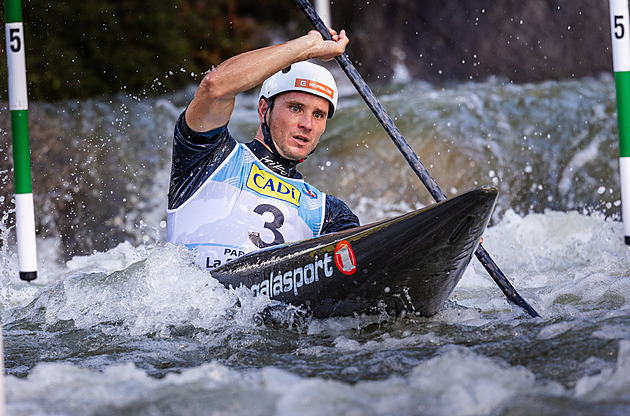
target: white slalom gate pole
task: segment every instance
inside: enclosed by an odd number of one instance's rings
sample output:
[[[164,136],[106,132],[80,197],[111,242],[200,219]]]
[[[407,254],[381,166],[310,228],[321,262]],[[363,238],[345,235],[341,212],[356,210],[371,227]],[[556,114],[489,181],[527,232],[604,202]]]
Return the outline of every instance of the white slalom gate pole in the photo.
[[[610,13],[613,65],[615,79],[618,123],[619,146],[620,152],[620,177],[622,208],[622,214],[625,243],[630,245],[630,32],[630,19],[628,0],[610,0]]]
[[[18,251],[19,273],[22,280],[30,281],[37,277],[37,262],[35,224],[32,188],[30,153],[28,127],[28,106],[24,41],[21,4],[20,0],[5,0],[5,28],[9,92],[9,103],[11,115],[15,189],[16,225]]]
[[[331,13],[330,0],[315,0],[315,8],[317,12],[321,19],[327,27],[332,27],[332,20]]]

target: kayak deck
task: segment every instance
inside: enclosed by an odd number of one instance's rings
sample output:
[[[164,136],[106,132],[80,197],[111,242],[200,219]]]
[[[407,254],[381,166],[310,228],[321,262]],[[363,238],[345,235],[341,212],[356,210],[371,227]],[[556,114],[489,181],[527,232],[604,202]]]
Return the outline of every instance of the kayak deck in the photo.
[[[315,317],[344,316],[379,313],[384,310],[395,315],[403,311],[423,316],[432,316],[440,309],[459,281],[470,261],[490,218],[499,191],[491,186],[482,186],[448,200],[384,221],[250,253],[211,271],[212,276],[228,287],[246,286],[259,295],[265,295],[280,301],[308,308]]]

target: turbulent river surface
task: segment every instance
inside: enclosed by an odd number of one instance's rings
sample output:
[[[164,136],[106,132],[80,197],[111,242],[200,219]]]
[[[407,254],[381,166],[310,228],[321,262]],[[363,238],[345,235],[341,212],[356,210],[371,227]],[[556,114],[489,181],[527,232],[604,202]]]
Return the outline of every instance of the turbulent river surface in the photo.
[[[194,93],[194,88],[161,97],[118,96],[29,106],[38,238],[39,278],[31,283],[19,282],[13,222],[8,112],[6,102],[0,105],[1,252],[0,270],[7,415],[532,415],[630,415],[630,254],[623,242],[618,173],[618,148],[614,83],[610,74],[594,78],[522,84],[494,80],[440,86],[406,80],[374,90],[379,99],[448,197],[482,184],[496,185],[501,193],[489,228],[484,235],[484,246],[522,296],[543,316],[535,320],[508,302],[475,258],[444,308],[434,317],[357,316],[345,318],[311,319],[293,308],[275,304],[242,288],[227,289],[193,264],[187,250],[164,243],[173,123]],[[300,169],[311,184],[346,201],[365,224],[431,204],[429,195],[350,84],[343,85],[340,106],[317,150]],[[249,141],[256,129],[255,94],[240,97],[230,126],[235,135]]]

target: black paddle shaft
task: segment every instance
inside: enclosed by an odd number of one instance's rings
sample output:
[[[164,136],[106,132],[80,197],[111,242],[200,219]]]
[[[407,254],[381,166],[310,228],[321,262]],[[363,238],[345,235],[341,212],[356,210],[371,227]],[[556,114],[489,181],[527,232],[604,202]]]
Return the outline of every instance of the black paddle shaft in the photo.
[[[358,92],[379,121],[412,169],[420,179],[433,198],[438,202],[447,199],[435,180],[430,174],[375,96],[345,53],[335,58]],[[480,243],[475,253],[478,259],[508,299],[528,312],[531,317],[541,317],[517,292]],[[331,36],[326,26],[308,0],[294,0],[307,17],[311,24],[325,39],[330,40]]]

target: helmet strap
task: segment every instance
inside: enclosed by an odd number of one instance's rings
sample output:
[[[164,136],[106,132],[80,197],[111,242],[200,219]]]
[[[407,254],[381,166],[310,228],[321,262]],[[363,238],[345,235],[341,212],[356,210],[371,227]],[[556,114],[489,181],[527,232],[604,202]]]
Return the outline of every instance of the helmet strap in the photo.
[[[268,115],[272,107],[274,102],[273,98],[267,100],[268,104],[264,114],[263,121],[261,124],[261,128],[265,144],[269,147],[274,155],[280,156],[280,155],[275,146],[273,142],[270,130],[267,121]]]

